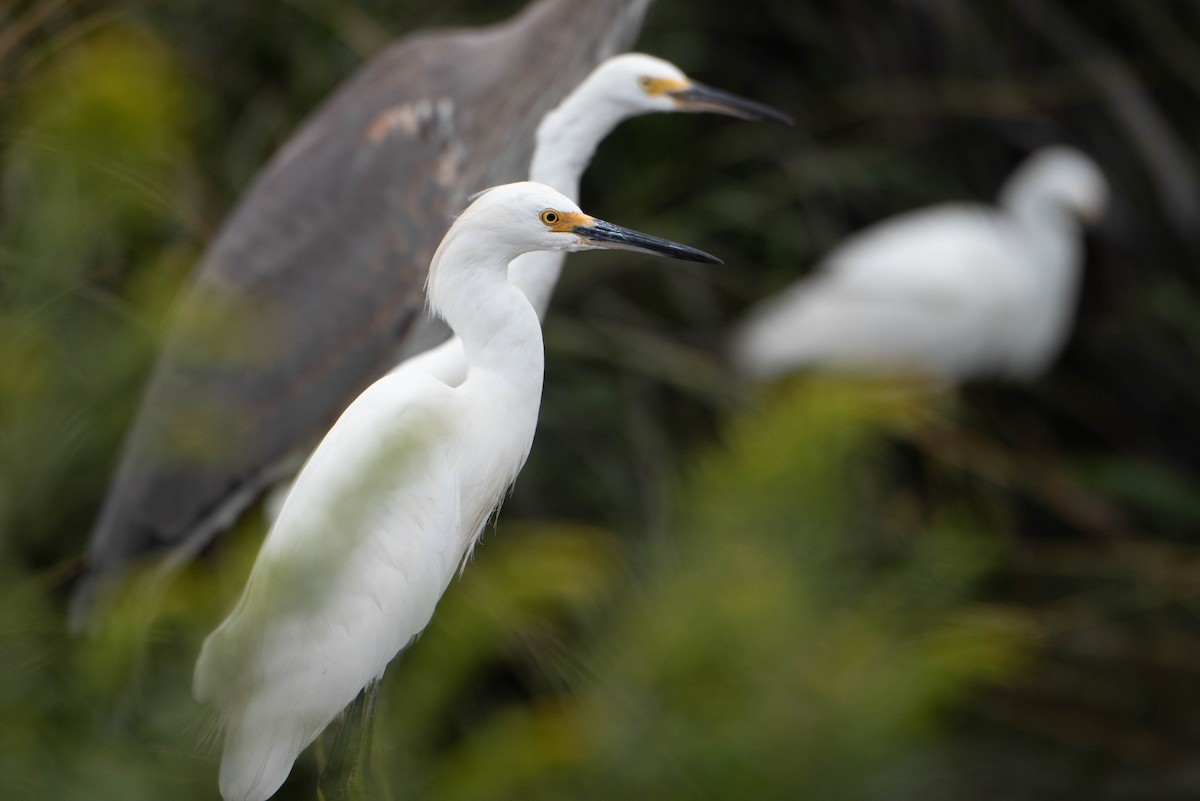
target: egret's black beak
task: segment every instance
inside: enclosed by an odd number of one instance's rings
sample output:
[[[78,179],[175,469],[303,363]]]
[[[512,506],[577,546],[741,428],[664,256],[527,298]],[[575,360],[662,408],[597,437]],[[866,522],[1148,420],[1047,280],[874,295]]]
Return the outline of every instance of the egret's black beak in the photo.
[[[790,116],[767,105],[740,97],[693,81],[684,88],[668,93],[676,102],[681,110],[688,111],[717,113],[753,121],[769,121],[792,125],[793,121]]]
[[[597,249],[619,249],[658,255],[681,260],[715,264],[721,264],[721,260],[707,253],[678,243],[625,228],[592,217],[589,225],[577,225],[571,230],[583,240],[584,245]]]

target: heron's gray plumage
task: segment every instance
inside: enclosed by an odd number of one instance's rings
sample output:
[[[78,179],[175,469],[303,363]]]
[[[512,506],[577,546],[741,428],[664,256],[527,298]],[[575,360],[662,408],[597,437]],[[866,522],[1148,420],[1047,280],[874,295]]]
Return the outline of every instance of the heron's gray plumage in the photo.
[[[82,622],[98,582],[144,553],[169,548],[188,557],[225,527],[275,479],[289,456],[306,451],[362,389],[400,358],[439,342],[447,332],[424,316],[422,287],[431,255],[454,213],[480,188],[519,179],[527,171],[537,124],[600,60],[631,46],[650,0],[539,0],[510,21],[484,29],[416,33],[393,45],[351,78],[308,118],[253,182],[206,254],[176,307],[175,325],[155,366],[90,542],[88,573],[75,594],[75,621]]]

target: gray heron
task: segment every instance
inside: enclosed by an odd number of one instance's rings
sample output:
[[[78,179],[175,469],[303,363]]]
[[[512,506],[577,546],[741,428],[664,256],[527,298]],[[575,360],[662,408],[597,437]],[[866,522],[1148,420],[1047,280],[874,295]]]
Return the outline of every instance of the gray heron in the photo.
[[[172,548],[177,562],[193,554],[224,529],[271,484],[289,473],[352,398],[399,359],[445,339],[446,329],[423,315],[425,267],[450,216],[478,188],[525,177],[537,121],[599,62],[631,45],[651,0],[537,0],[509,21],[486,28],[415,33],[392,45],[334,92],[302,125],[259,174],[222,227],[175,306],[172,325],[147,384],[89,542],[87,564],[72,600],[72,625],[85,626],[96,591],[140,555]]]

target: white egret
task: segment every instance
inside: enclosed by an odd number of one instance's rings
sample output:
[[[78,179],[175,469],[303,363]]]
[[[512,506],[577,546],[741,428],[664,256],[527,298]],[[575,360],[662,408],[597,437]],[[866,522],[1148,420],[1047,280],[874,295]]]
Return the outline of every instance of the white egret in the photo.
[[[506,280],[509,261],[532,250],[626,249],[715,264],[718,260],[702,252],[605,223],[582,213],[576,204],[552,188],[528,182],[495,187],[478,197],[450,227],[432,259],[427,285],[430,305],[462,340],[468,366],[466,379],[455,388],[417,370],[387,375],[373,384],[349,406],[315,451],[298,478],[260,552],[243,595],[233,612],[205,641],[195,669],[195,696],[216,706],[225,737],[219,787],[226,801],[261,801],[275,793],[297,756],[429,621],[436,604],[524,463],[533,439],[542,388],[543,356],[539,318],[524,294]]]
[[[664,60],[640,53],[625,53],[605,60],[545,118],[538,127],[528,180],[550,186],[577,202],[580,180],[599,144],[623,121],[636,116],[658,112],[712,112],[748,120],[792,123],[789,117],[776,109],[693,81],[676,66]],[[537,251],[519,256],[509,267],[509,280],[523,291],[541,318],[545,315],[566,255],[561,251]],[[405,360],[395,369],[427,372],[454,386],[465,378],[466,362],[461,341],[455,336],[438,346]]]
[[[1071,329],[1081,278],[1083,251],[1080,223],[1096,222],[1106,209],[1109,191],[1103,174],[1091,159],[1074,149],[1058,146],[1037,151],[1009,178],[999,195],[999,208],[960,202],[904,214],[870,227],[837,247],[813,275],[754,307],[736,335],[732,350],[734,363],[747,374],[766,379],[807,366],[885,372],[913,369],[953,383],[985,374],[1025,380],[1042,373],[1060,351]]]

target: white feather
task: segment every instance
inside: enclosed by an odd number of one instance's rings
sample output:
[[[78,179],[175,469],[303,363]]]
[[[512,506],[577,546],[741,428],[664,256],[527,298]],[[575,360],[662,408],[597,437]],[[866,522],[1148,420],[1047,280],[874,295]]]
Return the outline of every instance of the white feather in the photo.
[[[522,247],[573,247],[574,236],[547,233],[536,219],[541,208],[571,203],[548,188],[527,184],[498,188],[457,220],[430,267],[441,290],[434,303],[476,351],[466,381],[454,388],[420,372],[389,375],[376,382],[346,410],[303,468],[262,548],[238,606],[204,644],[195,671],[195,696],[216,705],[225,736],[220,785],[226,801],[263,801],[279,787],[297,756],[428,622],[439,598],[528,455],[540,400],[542,361],[539,323],[524,296],[506,282],[504,268]],[[505,204],[518,204],[531,222],[523,238],[505,232]]]
[[[226,801],[264,801],[282,784],[298,754],[426,626],[439,599],[523,465],[534,437],[542,387],[543,361],[540,320],[524,294],[507,281],[506,266],[520,253],[535,249],[577,250],[604,247],[574,232],[598,224],[561,193],[535,183],[518,183],[495,188],[478,198],[451,226],[432,260],[428,285],[431,305],[459,335],[468,367],[465,380],[455,388],[421,372],[403,371],[380,378],[349,406],[303,468],[260,552],[238,606],[204,642],[193,679],[196,697],[215,706],[225,736],[219,786]],[[540,220],[547,208],[573,220],[560,230]]]

